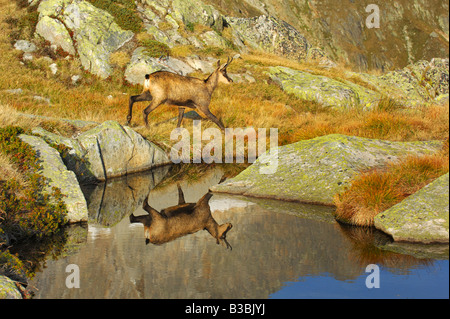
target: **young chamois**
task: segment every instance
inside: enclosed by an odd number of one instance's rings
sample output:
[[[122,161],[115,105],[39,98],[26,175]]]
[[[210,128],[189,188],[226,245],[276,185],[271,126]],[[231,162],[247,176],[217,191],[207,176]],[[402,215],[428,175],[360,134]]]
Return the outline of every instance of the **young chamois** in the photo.
[[[231,245],[227,242],[226,237],[227,232],[232,228],[232,224],[228,223],[220,225],[215,221],[211,214],[209,203],[212,194],[208,193],[204,196],[196,203],[186,203],[183,192],[179,184],[178,189],[179,200],[178,205],[164,209],[160,212],[148,205],[148,194],[143,203],[143,208],[149,215],[138,216],[130,215],[130,223],[142,223],[144,226],[144,232],[146,240],[146,244],[151,243],[158,245],[169,242],[183,236],[197,232],[204,229],[208,231],[218,244],[223,241],[227,248],[231,249]]]
[[[220,59],[217,63],[217,68],[205,81],[197,78],[182,76],[171,72],[161,71],[145,75],[145,79],[143,92],[139,95],[131,96],[129,100],[129,112],[127,118],[127,125],[129,125],[132,118],[132,107],[135,102],[146,101],[151,101],[148,107],[143,110],[144,123],[148,126],[148,115],[160,105],[165,103],[178,106],[179,111],[177,128],[181,126],[186,107],[194,109],[199,115],[212,121],[223,131],[225,130],[223,123],[212,114],[209,109],[212,94],[219,83],[229,84],[234,81],[227,75],[227,67],[234,60],[228,58],[227,63],[221,68]]]

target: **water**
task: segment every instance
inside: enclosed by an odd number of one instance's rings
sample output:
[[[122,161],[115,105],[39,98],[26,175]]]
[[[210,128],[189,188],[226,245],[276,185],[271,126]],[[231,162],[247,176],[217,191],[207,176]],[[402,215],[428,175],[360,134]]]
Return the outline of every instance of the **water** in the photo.
[[[342,226],[334,221],[331,208],[221,195],[214,195],[209,201],[212,219],[219,224],[231,223],[233,227],[226,234],[226,240],[218,240],[205,230],[182,236],[160,245],[146,242],[143,223],[130,223],[130,216],[147,216],[141,205],[148,193],[150,206],[158,211],[178,204],[178,184],[167,182],[157,185],[167,178],[168,167],[154,172],[120,179],[85,190],[90,210],[90,221],[87,227],[70,227],[66,246],[61,253],[48,258],[29,284],[36,288],[35,298],[81,298],[85,299],[106,298],[180,298],[184,299],[213,298],[284,298],[449,298],[448,245],[426,246],[393,244],[388,237],[374,230]],[[210,186],[218,183],[222,175],[221,169],[213,169],[196,182],[181,182],[180,186],[187,203],[196,202],[206,194]],[[380,288],[367,289],[366,280],[371,273],[365,271],[368,264],[376,264],[379,268]],[[78,265],[80,288],[67,289],[66,280],[71,273],[65,271],[68,265]]]

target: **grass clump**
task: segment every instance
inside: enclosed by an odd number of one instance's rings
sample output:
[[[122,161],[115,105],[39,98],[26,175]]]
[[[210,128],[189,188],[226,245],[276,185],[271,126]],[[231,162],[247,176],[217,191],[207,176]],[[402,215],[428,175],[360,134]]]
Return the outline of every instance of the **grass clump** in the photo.
[[[421,156],[410,156],[405,158],[397,163],[391,163],[387,167],[375,169],[364,173],[355,179],[350,187],[345,191],[335,197],[336,213],[336,218],[345,223],[361,226],[372,226],[374,222],[374,217],[378,214],[397,204],[406,198],[449,171],[448,139],[442,151],[436,154]]]
[[[13,178],[5,180],[2,175],[0,178],[0,244],[10,245],[14,241],[18,241],[25,238],[34,238],[38,239],[54,234],[64,223],[65,217],[67,210],[62,200],[63,196],[59,189],[54,188],[51,194],[45,193],[43,191],[46,185],[46,179],[39,174],[40,166],[34,150],[27,144],[21,141],[19,137],[25,131],[21,128],[9,126],[0,128],[0,153],[7,156],[12,164],[17,168],[16,175],[23,175],[22,180],[26,180],[26,184],[20,182],[19,178]]]
[[[92,4],[98,8],[104,10],[108,12],[115,18],[115,22],[123,29],[132,31],[135,33],[140,33],[143,29],[143,24],[138,15],[136,9],[135,2],[131,0],[87,0]]]

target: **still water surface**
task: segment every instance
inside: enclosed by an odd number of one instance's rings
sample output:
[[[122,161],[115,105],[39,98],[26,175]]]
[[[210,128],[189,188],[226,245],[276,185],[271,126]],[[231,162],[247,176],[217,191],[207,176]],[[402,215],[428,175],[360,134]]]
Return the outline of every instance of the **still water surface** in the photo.
[[[64,255],[47,259],[43,268],[30,284],[37,288],[35,298],[181,298],[185,299],[210,298],[440,298],[449,298],[449,278],[448,245],[428,246],[393,245],[389,238],[374,230],[342,226],[334,220],[331,208],[221,195],[214,195],[209,201],[211,217],[218,224],[230,223],[234,226],[226,233],[226,240],[217,240],[205,229],[158,245],[146,242],[144,224],[130,222],[130,216],[146,216],[142,204],[147,194],[149,206],[158,211],[179,204],[178,183],[162,182],[170,175],[169,168],[162,168],[155,171],[116,180],[84,190],[89,205],[90,219],[88,226],[72,228]],[[220,169],[213,169],[196,182],[178,182],[187,203],[195,203],[207,193],[210,186],[218,183],[223,175]],[[367,289],[365,267],[375,263],[380,269],[380,288]],[[66,266],[76,264],[80,272],[80,288],[67,289],[66,280],[70,273],[66,272]]]

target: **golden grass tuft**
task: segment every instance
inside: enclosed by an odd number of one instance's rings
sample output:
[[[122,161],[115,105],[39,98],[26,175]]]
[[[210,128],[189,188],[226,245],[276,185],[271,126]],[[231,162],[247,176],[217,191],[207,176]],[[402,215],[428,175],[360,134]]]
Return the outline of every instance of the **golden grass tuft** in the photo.
[[[403,159],[397,163],[391,163],[385,168],[379,168],[363,173],[354,180],[349,188],[342,193],[335,196],[335,204],[337,208],[335,213],[338,220],[345,223],[361,226],[372,226],[376,215],[393,206],[449,171],[448,141],[446,142],[442,151],[436,154],[421,156],[410,156]]]

